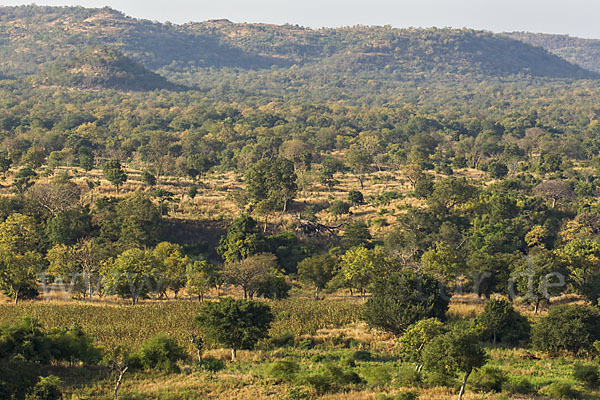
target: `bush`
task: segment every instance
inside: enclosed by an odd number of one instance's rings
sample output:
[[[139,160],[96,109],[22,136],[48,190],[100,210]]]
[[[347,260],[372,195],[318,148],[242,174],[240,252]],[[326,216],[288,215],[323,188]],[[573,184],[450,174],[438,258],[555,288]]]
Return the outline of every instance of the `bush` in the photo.
[[[299,340],[298,346],[300,349],[305,350],[309,350],[313,348],[314,348],[314,341],[311,339],[304,339],[300,341]]]
[[[351,204],[341,200],[337,200],[333,202],[332,202],[329,208],[329,212],[334,216],[345,215],[350,213],[350,210]]]
[[[396,380],[399,386],[406,387],[414,387],[420,385],[422,378],[421,373],[412,367],[405,366],[399,369]]]
[[[275,336],[270,339],[270,343],[275,347],[284,347],[293,346],[295,342],[295,338],[294,333],[288,330],[283,332],[277,336]]]
[[[590,388],[594,388],[598,386],[599,380],[599,375],[598,366],[594,364],[586,364],[576,363],[574,366],[574,373],[573,375],[576,380],[583,383]]]
[[[211,357],[203,359],[201,366],[201,368],[208,372],[213,373],[219,372],[225,368],[225,362]]]
[[[323,369],[319,373],[311,375],[305,378],[306,382],[313,387],[318,394],[321,395],[327,392],[352,384],[359,384],[363,382],[359,375],[352,371],[344,369],[332,363],[330,363],[325,365]]]
[[[268,369],[267,374],[275,378],[283,381],[290,382],[294,381],[299,370],[299,364],[293,361],[283,360],[278,360],[273,362]]]
[[[167,372],[178,372],[179,370],[177,362],[185,358],[184,350],[177,344],[175,340],[163,334],[159,334],[143,343],[138,353],[139,360],[141,365],[144,369],[156,369]]]
[[[351,204],[355,205],[359,205],[364,204],[364,197],[362,193],[360,191],[356,190],[350,190],[348,194],[348,200]]]
[[[470,385],[475,391],[490,392],[501,392],[503,385],[508,379],[506,373],[501,369],[489,366],[482,367],[482,369],[475,371],[469,379]]]
[[[55,330],[50,333],[52,351],[56,360],[60,360],[67,361],[71,363],[80,361],[87,364],[96,364],[102,360],[102,352],[99,348],[95,347],[92,339],[84,333],[80,327],[76,325],[70,329],[61,329]]]
[[[393,378],[394,374],[394,366],[387,364],[383,364],[381,365],[366,365],[361,369],[361,373],[369,385],[374,386],[380,386],[387,387],[391,382]]]
[[[554,382],[548,386],[545,390],[546,394],[552,398],[559,399],[577,399],[581,398],[581,393],[573,387],[570,383],[564,382]]]
[[[62,383],[60,379],[55,376],[51,376],[45,377],[41,377],[39,381],[31,390],[26,396],[26,400],[58,400],[62,399],[62,393],[60,389]]]
[[[513,378],[510,378],[503,384],[502,389],[504,391],[513,394],[524,394],[526,395],[531,394],[535,394],[537,391],[535,387],[527,378],[523,377],[517,377]]]
[[[352,359],[356,361],[370,361],[372,360],[372,356],[370,352],[369,351],[359,350],[360,351],[355,351],[352,355]]]
[[[568,351],[575,354],[585,352],[593,348],[593,344],[596,340],[600,340],[600,314],[596,308],[584,306],[572,305],[561,305],[551,308],[548,314],[540,319],[534,326],[532,330],[532,342],[534,347],[539,350],[550,352]]]

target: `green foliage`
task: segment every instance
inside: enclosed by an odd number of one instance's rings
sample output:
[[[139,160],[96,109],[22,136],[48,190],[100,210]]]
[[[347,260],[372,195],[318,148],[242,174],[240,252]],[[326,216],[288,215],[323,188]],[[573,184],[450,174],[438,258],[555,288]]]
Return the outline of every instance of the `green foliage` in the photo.
[[[469,380],[471,388],[475,391],[480,392],[501,392],[508,379],[506,372],[499,368],[488,366],[484,366],[484,367],[474,372]]]
[[[130,249],[122,253],[113,261],[108,261],[102,268],[101,273],[104,279],[104,292],[109,295],[116,294],[124,298],[130,298],[134,306],[139,299],[148,296],[149,293],[155,292],[159,289],[160,271],[160,266],[159,262],[150,251],[138,249]]]
[[[30,391],[27,395],[25,399],[28,400],[58,400],[62,399],[62,390],[61,392],[62,381],[58,377],[50,375],[46,377],[41,377],[39,381]]]
[[[289,203],[295,196],[297,191],[297,187],[296,183],[297,177],[294,171],[294,166],[291,161],[284,159],[270,160],[266,159],[262,159],[251,167],[247,172],[245,176],[245,180],[247,184],[246,190],[250,196],[250,198],[256,202],[266,199],[271,199],[285,212]]]
[[[319,254],[303,259],[298,265],[298,273],[300,280],[301,280],[315,286],[315,297],[318,297],[320,291],[326,288],[338,271],[338,261],[336,257],[330,254]]]
[[[429,275],[414,272],[407,269],[400,272],[394,272],[378,279],[375,284],[372,297],[367,301],[363,315],[364,318],[370,326],[389,331],[396,335],[400,335],[412,324],[422,319],[429,318],[437,318],[444,321],[449,304],[449,300],[444,293],[441,283]]]
[[[523,376],[517,377],[511,377],[502,385],[502,390],[511,394],[523,394],[527,395],[532,394],[536,394],[537,392],[536,388],[530,380]]]
[[[582,393],[573,387],[573,385],[567,382],[561,381],[552,383],[543,390],[550,397],[556,399],[581,399]]]
[[[347,249],[363,245],[363,246],[367,246],[372,238],[368,228],[365,222],[360,220],[351,223],[346,226],[342,238],[342,242],[343,246]]]
[[[264,249],[265,245],[263,237],[258,231],[256,227],[256,222],[249,215],[244,215],[232,222],[227,231],[227,234],[221,237],[217,251],[226,263],[233,263],[250,256],[259,253]]]
[[[105,177],[111,184],[115,185],[118,191],[121,184],[127,181],[127,175],[122,168],[121,163],[117,160],[113,159],[108,161],[104,163],[102,167],[103,173]]]
[[[297,362],[293,361],[285,360],[277,360],[272,363],[269,367],[267,373],[271,376],[277,379],[287,382],[292,382],[295,380],[300,368]]]
[[[264,303],[245,300],[237,300],[230,298],[224,298],[217,302],[208,302],[203,305],[195,321],[204,334],[207,340],[211,341],[235,350],[240,349],[253,349],[257,342],[265,337],[273,319],[270,307]]]
[[[418,365],[422,365],[422,351],[424,347],[436,337],[447,332],[448,328],[437,318],[429,318],[427,319],[423,319],[409,326],[399,339],[401,356],[406,361],[417,363]]]
[[[589,352],[592,348],[593,342],[600,339],[600,314],[597,309],[591,307],[574,305],[560,305],[551,308],[549,312],[546,316],[541,317],[533,327],[531,336],[533,346],[537,349],[544,351],[551,352],[567,351],[576,354]]]
[[[360,205],[364,204],[364,198],[363,193],[357,190],[350,190],[348,193],[348,201],[353,205]]]
[[[335,216],[346,215],[350,213],[350,210],[351,204],[348,203],[342,200],[335,200],[329,207],[329,212],[333,215]]]
[[[137,354],[137,356],[143,369],[155,369],[167,372],[178,372],[179,368],[176,363],[185,358],[185,351],[179,346],[175,340],[164,334],[160,334],[142,343],[142,344]]]
[[[481,367],[487,363],[488,358],[483,347],[479,344],[477,336],[475,332],[458,328],[445,334],[436,337],[423,348],[423,359],[424,369],[427,373],[431,383],[451,384],[458,373],[466,374],[467,379],[472,371]]]
[[[574,365],[574,369],[573,376],[577,381],[581,382],[587,386],[591,388],[596,388],[600,382],[600,374],[597,364],[584,364],[579,362]]]
[[[515,345],[523,341],[528,342],[531,328],[527,319],[514,309],[511,303],[503,299],[491,299],[486,304],[483,312],[477,316],[477,322],[483,331],[481,336],[486,340],[491,340],[494,344],[498,341],[504,343]]]

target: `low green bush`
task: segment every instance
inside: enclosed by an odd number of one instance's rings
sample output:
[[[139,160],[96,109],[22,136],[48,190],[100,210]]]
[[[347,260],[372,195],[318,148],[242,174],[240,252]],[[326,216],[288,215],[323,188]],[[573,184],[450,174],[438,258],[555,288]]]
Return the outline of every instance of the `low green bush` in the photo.
[[[372,356],[370,352],[362,350],[357,350],[359,351],[355,351],[352,355],[352,359],[356,361],[370,361],[372,360]]]
[[[137,355],[142,368],[147,369],[155,369],[167,372],[179,372],[177,362],[185,358],[184,350],[179,346],[175,340],[163,334],[160,334],[156,336],[144,342],[143,342]]]
[[[552,398],[557,399],[581,399],[581,392],[574,388],[573,385],[567,382],[554,382],[544,389],[545,393]]]
[[[28,400],[58,400],[62,399],[62,393],[60,388],[62,384],[61,380],[57,377],[52,375],[47,377],[41,377],[39,381],[30,391],[27,395],[25,399]]]
[[[487,392],[501,392],[503,384],[508,380],[506,373],[502,370],[498,368],[489,366],[486,366],[474,372],[469,379],[469,384],[474,391]]]
[[[502,386],[502,391],[512,394],[533,394],[537,393],[535,386],[525,377],[510,377]]]
[[[296,378],[297,374],[299,370],[299,365],[295,361],[283,360],[277,360],[272,363],[269,367],[267,371],[268,375],[280,380],[288,382],[293,382]]]
[[[591,388],[597,388],[599,381],[599,375],[598,366],[594,364],[588,364],[576,363],[574,366],[574,371],[573,375],[576,380],[582,383]]]

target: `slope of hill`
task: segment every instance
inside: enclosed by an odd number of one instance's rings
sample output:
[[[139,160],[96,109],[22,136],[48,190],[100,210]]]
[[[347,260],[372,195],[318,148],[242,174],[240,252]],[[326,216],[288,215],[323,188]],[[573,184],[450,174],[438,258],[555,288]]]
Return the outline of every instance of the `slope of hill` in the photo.
[[[291,25],[237,24],[222,20],[181,25],[165,24],[131,18],[109,8],[55,7],[23,6],[0,8],[0,74],[19,76],[35,73],[58,58],[75,55],[84,47],[108,44],[150,69],[192,84],[217,68],[234,77],[245,71],[297,71],[306,80],[322,79],[325,73],[337,85],[344,86],[346,79],[379,79],[383,81],[400,81],[443,78],[450,75],[462,78],[472,76],[478,79],[511,75],[557,78],[597,78],[595,74],[568,62],[540,48],[503,36],[472,30],[430,29],[394,29],[387,27],[360,27],[315,30]]]
[[[600,73],[600,40],[594,39],[585,39],[563,35],[544,34],[523,32],[512,32],[505,35],[509,37],[533,45],[542,47],[551,52],[567,60],[572,63],[579,65],[588,70]]]
[[[59,60],[32,77],[31,81],[36,85],[47,86],[58,86],[89,89],[104,88],[139,91],[162,89],[176,90],[183,88],[170,82],[160,75],[150,71],[140,64],[123,55],[120,51],[105,46],[91,48],[66,60]]]

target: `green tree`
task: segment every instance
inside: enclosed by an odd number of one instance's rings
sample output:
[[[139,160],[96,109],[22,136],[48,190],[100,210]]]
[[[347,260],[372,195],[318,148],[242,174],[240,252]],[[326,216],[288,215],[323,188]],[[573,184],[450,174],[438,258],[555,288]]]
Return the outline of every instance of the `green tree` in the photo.
[[[409,326],[399,339],[401,355],[404,361],[413,362],[417,364],[417,371],[421,371],[423,364],[423,359],[422,355],[424,347],[436,337],[448,332],[448,328],[438,318],[426,318],[428,319],[423,319]]]
[[[37,296],[38,292],[37,290],[38,274],[42,272],[41,268],[42,264],[42,256],[38,253],[34,251],[28,251],[22,254],[13,252],[10,248],[0,244],[0,289],[7,295],[12,297],[15,304],[22,298],[29,298]]]
[[[175,298],[177,298],[178,292],[186,285],[186,270],[189,263],[189,259],[184,253],[183,247],[177,244],[166,242],[161,242],[156,246],[152,252],[155,259],[160,263],[159,267],[163,276],[161,280],[162,282],[162,286],[161,291],[166,295],[166,289],[171,289],[174,293]]]
[[[364,148],[357,144],[353,144],[348,150],[346,154],[345,161],[346,165],[356,174],[360,182],[361,190],[364,188],[364,176],[368,171],[373,160],[371,154]]]
[[[425,371],[436,375],[438,379],[445,377],[450,379],[460,372],[464,374],[458,397],[461,400],[464,394],[468,379],[473,370],[480,368],[487,363],[488,358],[483,347],[479,344],[477,336],[475,332],[458,328],[445,334],[436,337],[423,348],[423,363]]]
[[[477,316],[477,324],[482,328],[482,337],[487,340],[492,339],[493,345],[498,341],[509,344],[517,344],[521,341],[529,341],[530,330],[531,328],[527,319],[514,309],[511,303],[503,299],[491,299],[486,304],[483,312]]]
[[[217,278],[217,272],[215,268],[205,260],[197,261],[187,264],[186,273],[187,282],[186,283],[187,291],[190,295],[194,295],[198,297],[199,301],[203,301],[205,295],[210,289],[210,288],[215,286],[215,282]]]
[[[120,162],[115,159],[111,159],[113,160],[109,160],[103,164],[102,168],[104,176],[110,183],[116,186],[117,192],[119,192],[120,185],[127,181],[127,175],[123,169]]]
[[[245,300],[236,300],[229,297],[216,302],[205,302],[195,320],[197,325],[207,340],[214,342],[232,349],[232,361],[236,360],[237,350],[247,349],[252,350],[257,342],[267,336],[268,330],[273,319],[273,315],[269,306],[264,303]]]
[[[315,299],[318,299],[320,291],[326,288],[329,283],[337,273],[339,264],[337,258],[330,254],[319,254],[303,259],[298,265],[298,274],[301,281],[311,284],[315,287]]]
[[[249,297],[253,298],[263,282],[265,282],[269,277],[277,268],[277,260],[274,254],[268,253],[260,253],[262,254],[253,255],[236,262],[224,265],[223,276],[226,282],[232,285],[240,287],[243,291],[245,300]]]
[[[421,259],[424,271],[433,275],[444,282],[447,288],[451,288],[456,283],[459,276],[464,273],[465,267],[465,261],[462,254],[453,247],[444,242],[437,242],[434,248],[429,249],[423,254]]]
[[[600,339],[600,313],[597,308],[577,305],[558,305],[550,309],[547,315],[542,317],[533,325],[531,337],[534,348],[542,351],[553,352],[567,351],[576,354],[589,354],[593,347],[593,343]]]
[[[151,252],[139,249],[131,249],[125,251],[114,260],[106,263],[102,268],[101,273],[104,279],[104,291],[106,295],[117,294],[124,298],[130,298],[133,305],[137,304],[140,298],[145,298],[150,292],[155,292],[159,286],[159,264]]]
[[[408,326],[422,319],[429,318],[437,318],[445,321],[445,315],[449,305],[449,298],[445,295],[442,283],[431,276],[406,269],[399,272],[392,272],[378,278],[375,283],[372,296],[367,302],[365,306],[363,317],[370,326],[388,331],[396,335],[402,334]]]
[[[360,220],[351,223],[347,225],[345,229],[341,240],[343,245],[346,249],[350,249],[354,247],[361,246],[369,246],[369,243],[372,238],[370,233],[368,227],[364,221]]]
[[[378,275],[382,273],[386,263],[384,251],[383,247],[379,246],[371,250],[365,248],[360,246],[349,249],[341,258],[340,267],[338,274],[338,279],[343,286],[351,289],[355,288],[359,290],[363,298],[365,298],[367,289],[373,282]]]
[[[251,166],[245,175],[246,190],[250,198],[257,203],[266,199],[270,199],[279,205],[280,209],[285,213],[289,203],[295,196],[297,192],[297,186],[296,182],[297,178],[292,161],[285,159],[279,159],[273,160],[263,159]]]
[[[226,263],[231,264],[251,255],[261,253],[265,248],[265,244],[264,239],[257,229],[256,225],[256,221],[247,215],[243,215],[231,224],[227,230],[227,234],[221,237],[217,251],[220,256]]]

